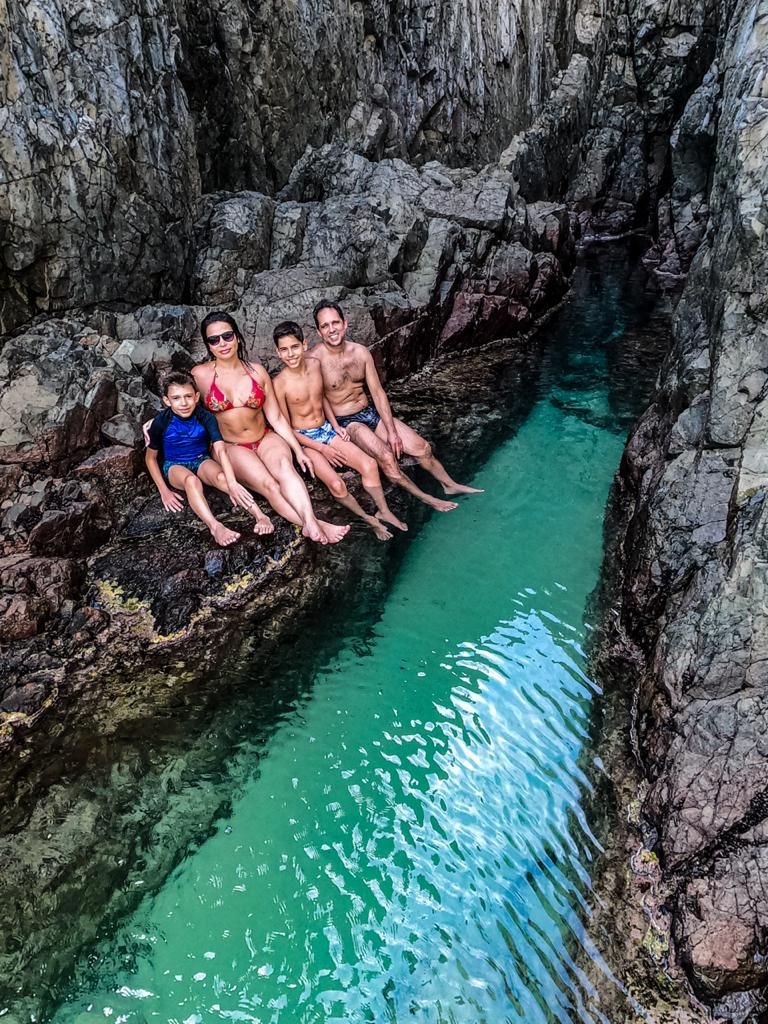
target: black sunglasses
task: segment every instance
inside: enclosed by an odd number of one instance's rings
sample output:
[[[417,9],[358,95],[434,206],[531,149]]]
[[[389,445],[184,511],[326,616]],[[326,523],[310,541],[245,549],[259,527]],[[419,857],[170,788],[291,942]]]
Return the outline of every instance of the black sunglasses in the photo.
[[[217,335],[211,335],[206,337],[206,343],[210,346],[217,346],[221,341],[228,343],[235,339],[235,331],[230,330]]]

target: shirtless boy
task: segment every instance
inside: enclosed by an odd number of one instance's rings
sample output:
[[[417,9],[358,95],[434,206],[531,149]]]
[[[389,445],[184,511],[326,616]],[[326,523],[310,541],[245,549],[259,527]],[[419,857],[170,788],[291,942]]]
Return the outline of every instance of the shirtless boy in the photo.
[[[369,525],[381,541],[392,537],[385,523],[404,531],[408,527],[391,512],[384,496],[376,460],[353,445],[345,431],[336,432],[328,421],[324,407],[323,378],[317,359],[306,357],[307,344],[300,326],[293,321],[285,321],[274,327],[273,336],[278,354],[285,367],[273,381],[276,395],[282,412],[293,428],[314,468],[315,474],[327,487],[337,501]],[[350,493],[334,467],[347,465],[361,473],[363,485],[374,501],[378,510],[376,516],[368,515]]]
[[[473,494],[481,491],[454,481],[434,455],[428,442],[401,420],[394,418],[370,352],[364,346],[345,339],[348,325],[340,305],[324,300],[314,307],[314,318],[322,343],[310,352],[319,362],[322,372],[328,417],[334,429],[346,430],[356,445],[375,458],[385,475],[393,482],[438,511],[448,511],[458,507],[455,502],[435,498],[420,489],[400,468],[397,461],[403,453],[413,456],[441,485],[446,495]]]

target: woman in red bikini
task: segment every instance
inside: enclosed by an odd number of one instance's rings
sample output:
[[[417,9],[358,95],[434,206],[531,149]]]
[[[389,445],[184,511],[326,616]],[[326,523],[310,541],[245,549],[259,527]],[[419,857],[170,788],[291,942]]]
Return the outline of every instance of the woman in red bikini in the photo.
[[[320,543],[337,543],[349,530],[348,526],[339,527],[316,518],[306,487],[294,466],[293,457],[301,468],[311,473],[311,466],[294,433],[280,411],[269,375],[264,367],[247,359],[243,337],[234,319],[228,313],[214,312],[205,317],[201,324],[201,333],[210,354],[209,361],[199,364],[192,371],[206,408],[215,414],[224,440],[230,443],[228,453],[236,477],[241,483],[264,496],[279,515],[302,528],[303,535]]]

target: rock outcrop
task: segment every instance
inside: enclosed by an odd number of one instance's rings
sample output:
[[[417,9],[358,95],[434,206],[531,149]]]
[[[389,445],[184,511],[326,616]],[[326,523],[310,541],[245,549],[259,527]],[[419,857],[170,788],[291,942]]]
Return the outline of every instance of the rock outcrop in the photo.
[[[499,335],[522,334],[564,294],[573,246],[566,209],[559,203],[522,203],[509,172],[456,170],[431,161],[418,170],[400,160],[371,161],[339,143],[310,153],[297,164],[283,192],[273,198],[257,192],[214,193],[203,198],[196,218],[188,289],[194,305],[144,305],[122,312],[96,307],[40,322],[5,339],[0,360],[0,458],[3,464],[0,635],[5,643],[0,663],[0,743],[31,725],[53,705],[74,693],[95,672],[114,673],[130,651],[133,668],[148,668],[169,657],[204,664],[211,637],[210,615],[215,608],[220,625],[235,632],[244,613],[299,544],[289,531],[264,544],[253,537],[227,552],[211,551],[201,542],[193,558],[184,553],[189,523],[171,530],[142,467],[140,424],[160,408],[157,385],[164,370],[188,368],[207,355],[196,326],[212,305],[233,309],[249,341],[251,354],[272,366],[275,360],[270,328],[288,316],[312,329],[311,308],[324,295],[344,302],[356,338],[371,346],[384,378],[391,380],[418,369],[431,356],[468,347]]]
[[[621,468],[621,490],[630,516],[623,546],[624,585],[621,597],[621,632],[614,634],[615,650],[642,667],[635,728],[650,788],[643,810],[648,829],[646,841],[659,855],[671,923],[673,951],[686,968],[697,992],[710,1001],[727,999],[732,992],[751,991],[740,1016],[730,1017],[736,1003],[723,1004],[723,1016],[744,1021],[768,979],[764,897],[768,759],[764,738],[768,705],[766,594],[768,590],[768,446],[765,387],[768,382],[768,282],[765,239],[768,203],[765,82],[768,71],[768,23],[762,5],[742,0],[736,6],[719,59],[723,66],[721,109],[711,191],[689,165],[689,181],[710,208],[710,228],[697,253],[676,314],[675,339],[656,399],[631,436]],[[708,79],[685,108],[710,108],[711,83]],[[692,128],[688,141],[703,137]],[[702,125],[699,113],[688,123]]]
[[[559,0],[544,11],[534,2],[496,4],[481,0],[465,5],[399,2],[332,3],[322,0],[253,5],[243,0],[122,0],[106,5],[95,0],[9,0],[0,10],[0,28],[5,42],[0,61],[0,332],[11,330],[39,312],[51,314],[78,305],[123,301],[138,305],[183,295],[201,195],[222,190],[272,192],[283,185],[308,144],[318,147],[334,138],[347,138],[363,156],[445,160],[476,165],[497,155],[511,132],[530,123],[546,99],[554,75],[570,55],[570,34],[559,29],[572,21],[574,0]]]

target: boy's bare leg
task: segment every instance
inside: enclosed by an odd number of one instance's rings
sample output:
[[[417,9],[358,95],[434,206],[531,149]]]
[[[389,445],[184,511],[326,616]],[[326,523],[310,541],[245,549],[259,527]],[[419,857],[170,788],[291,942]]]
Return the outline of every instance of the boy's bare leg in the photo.
[[[434,455],[430,444],[419,434],[402,421],[395,417],[394,424],[403,443],[403,449],[405,453],[418,459],[420,465],[440,483],[445,493],[450,495],[459,494],[472,494],[483,493],[482,490],[458,483],[452,479],[444,467]],[[377,436],[382,437],[386,442],[386,433],[381,422],[376,429]]]
[[[179,465],[174,465],[169,469],[168,480],[172,487],[185,492],[189,505],[198,517],[208,528],[216,543],[222,546],[228,546],[238,540],[241,535],[237,532],[230,530],[215,518],[204,496],[203,485],[200,479],[188,469]]]
[[[310,539],[323,543],[336,543],[342,540],[348,531],[350,526],[340,527],[317,519],[313,510],[308,492],[304,483],[294,467],[292,453],[287,443],[275,433],[270,433],[263,440],[259,449],[260,457],[266,467],[277,481],[283,495],[299,515],[302,526],[302,533]]]
[[[363,486],[376,505],[378,518],[402,531],[407,531],[408,527],[406,523],[398,519],[389,507],[384,494],[379,473],[377,462],[372,456],[367,454],[351,441],[344,441],[337,435],[329,444],[342,455],[346,464],[355,470],[360,474]]]
[[[391,539],[392,535],[379,519],[366,513],[355,498],[348,490],[344,481],[320,452],[308,448],[304,450],[312,463],[315,471],[316,477],[324,483],[332,495],[339,503],[365,522],[374,532],[379,540],[383,541]]]
[[[402,470],[385,440],[383,440],[366,425],[358,423],[350,423],[346,429],[357,446],[375,459],[388,479],[437,511],[446,512],[457,508],[457,503],[433,497],[420,489]]]
[[[229,491],[224,473],[217,461],[213,459],[208,459],[199,467],[197,476],[206,484],[212,486],[229,495]],[[266,535],[274,532],[274,526],[271,521],[263,512],[257,502],[253,500],[252,504],[246,507],[245,511],[253,517],[255,521],[253,532],[259,535]]]

